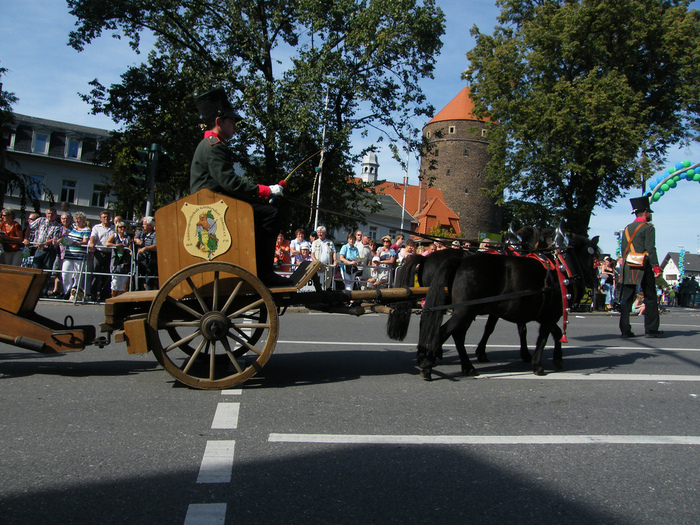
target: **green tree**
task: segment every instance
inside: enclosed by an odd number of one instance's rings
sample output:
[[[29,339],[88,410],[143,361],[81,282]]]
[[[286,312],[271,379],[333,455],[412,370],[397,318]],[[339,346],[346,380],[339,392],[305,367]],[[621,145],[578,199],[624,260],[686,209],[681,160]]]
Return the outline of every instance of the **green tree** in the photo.
[[[700,73],[700,15],[683,0],[497,0],[501,13],[493,35],[482,34],[476,26],[471,30],[478,43],[467,55],[471,63],[464,75],[471,83],[471,92],[480,115],[489,115],[497,124],[490,129],[492,159],[487,171],[496,183],[495,196],[509,195],[551,210],[552,217],[563,217],[573,232],[585,235],[594,206],[608,207],[629,189],[643,187],[644,181],[658,168],[670,145],[689,140],[699,127]]]
[[[447,229],[442,226],[439,221],[428,231],[428,235],[432,237],[439,238],[449,239],[455,237],[455,232],[451,228]]]
[[[131,46],[138,50],[143,32],[153,33],[157,41],[146,62],[125,72],[119,84],[106,87],[94,80],[92,92],[84,96],[97,112],[106,113],[125,126],[120,136],[115,138],[117,152],[136,142],[157,142],[178,155],[173,164],[181,175],[170,188],[186,193],[190,158],[201,135],[193,102],[195,95],[218,85],[224,86],[232,97],[232,104],[245,119],[231,145],[247,175],[259,183],[272,184],[285,177],[304,159],[325,147],[321,206],[360,216],[359,208],[377,206],[372,194],[356,184],[347,184],[357,160],[351,154],[351,133],[379,127],[392,140],[408,143],[419,134],[410,125],[410,116],[432,114],[418,83],[422,78],[431,77],[444,29],[444,16],[433,0],[112,0],[67,0],[72,14],[79,18],[76,30],[70,33],[70,44],[79,51],[104,31],[129,38]],[[292,177],[286,199],[279,203],[289,221],[288,229],[307,224],[309,213],[298,205],[309,203],[316,173],[317,156]],[[323,223],[333,228],[352,220],[322,215]],[[322,141],[324,122],[327,133]]]

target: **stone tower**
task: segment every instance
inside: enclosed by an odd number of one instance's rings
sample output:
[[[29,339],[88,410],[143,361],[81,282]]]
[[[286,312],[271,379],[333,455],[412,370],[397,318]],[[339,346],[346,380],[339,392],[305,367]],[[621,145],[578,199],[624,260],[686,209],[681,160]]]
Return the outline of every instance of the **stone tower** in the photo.
[[[474,106],[471,100],[469,88],[465,88],[427,123],[423,129],[423,135],[431,146],[430,152],[423,154],[421,158],[420,176],[422,180],[438,188],[442,191],[447,205],[460,216],[461,237],[476,238],[479,232],[501,232],[502,220],[501,210],[495,205],[494,200],[487,197],[480,189],[493,186],[485,179],[485,167],[489,159],[487,151],[488,141],[486,122],[478,120],[473,114]],[[432,160],[435,169],[428,169]]]

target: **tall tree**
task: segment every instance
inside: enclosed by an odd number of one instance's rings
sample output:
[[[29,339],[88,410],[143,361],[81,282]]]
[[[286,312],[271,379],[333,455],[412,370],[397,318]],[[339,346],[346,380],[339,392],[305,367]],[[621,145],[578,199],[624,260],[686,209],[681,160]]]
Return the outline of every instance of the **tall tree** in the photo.
[[[222,84],[233,97],[232,103],[245,118],[239,133],[231,142],[246,173],[259,183],[276,183],[305,159],[325,147],[321,207],[358,215],[361,207],[371,204],[372,198],[361,186],[346,183],[357,160],[351,154],[351,133],[378,126],[392,139],[409,142],[417,134],[408,123],[410,116],[433,113],[417,82],[431,76],[444,32],[444,16],[433,0],[115,0],[67,0],[72,14],[78,18],[77,29],[70,34],[70,44],[79,51],[104,31],[129,38],[132,47],[138,48],[143,31],[155,34],[156,43],[146,62],[125,72],[119,85],[104,87],[95,79],[92,92],[85,96],[96,112],[104,112],[126,126],[118,140],[122,147],[161,134],[166,149],[182,154],[174,164],[179,167],[178,190],[186,191],[188,166],[200,133],[193,103],[194,95]],[[308,223],[309,210],[300,210],[296,202],[308,202],[317,173],[310,166],[318,160],[315,156],[295,174],[284,201],[290,228]],[[352,219],[321,214],[325,225],[352,224]],[[325,122],[327,132],[323,143],[322,131]],[[323,109],[328,94],[328,111]]]
[[[699,127],[700,73],[700,13],[690,9],[687,0],[497,0],[501,12],[493,35],[482,34],[476,26],[471,30],[478,43],[467,55],[471,63],[464,75],[471,83],[471,92],[480,114],[488,114],[497,124],[490,129],[492,159],[487,172],[497,183],[494,196],[507,189],[509,196],[545,206],[555,216],[563,217],[572,231],[585,235],[594,206],[610,207],[625,191],[642,186],[663,159],[670,145],[691,139]]]

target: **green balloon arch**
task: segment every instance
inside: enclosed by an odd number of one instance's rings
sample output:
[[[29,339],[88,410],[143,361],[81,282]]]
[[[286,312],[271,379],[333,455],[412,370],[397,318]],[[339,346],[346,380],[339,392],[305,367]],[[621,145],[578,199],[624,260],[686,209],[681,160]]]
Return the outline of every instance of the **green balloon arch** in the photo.
[[[648,179],[646,184],[648,188],[644,195],[649,197],[651,202],[657,202],[665,193],[678,186],[681,181],[696,182],[700,182],[700,163],[693,164],[688,160],[684,160],[667,169],[663,174]]]

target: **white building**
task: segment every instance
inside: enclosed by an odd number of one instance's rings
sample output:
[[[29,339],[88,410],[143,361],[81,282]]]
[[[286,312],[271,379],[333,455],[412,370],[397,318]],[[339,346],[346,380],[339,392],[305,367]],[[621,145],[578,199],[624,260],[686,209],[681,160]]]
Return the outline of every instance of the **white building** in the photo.
[[[662,269],[662,276],[668,284],[674,286],[680,282],[680,252],[668,252],[664,258],[660,265]],[[684,270],[684,277],[693,278],[697,279],[700,274],[700,255],[685,252],[683,264]]]
[[[95,155],[100,141],[109,137],[109,132],[105,130],[15,114],[15,123],[9,134],[6,158],[6,169],[17,174],[24,174],[36,182],[34,197],[39,199],[42,213],[49,206],[51,196],[58,212],[61,202],[69,202],[71,214],[81,210],[92,223],[99,220],[100,211],[110,207],[108,183],[113,171],[108,167],[94,164]],[[17,191],[4,197],[5,206],[19,211],[21,206]],[[32,202],[26,202],[27,210],[32,209]]]

